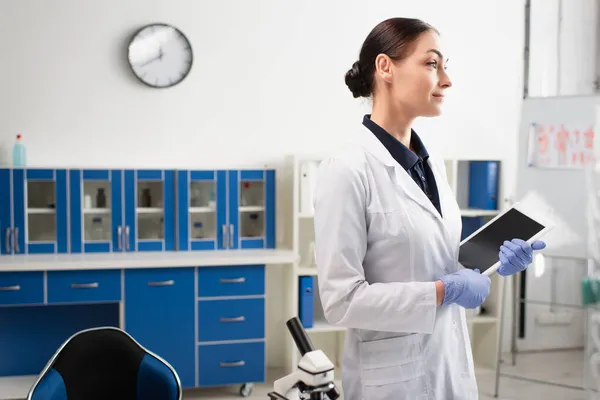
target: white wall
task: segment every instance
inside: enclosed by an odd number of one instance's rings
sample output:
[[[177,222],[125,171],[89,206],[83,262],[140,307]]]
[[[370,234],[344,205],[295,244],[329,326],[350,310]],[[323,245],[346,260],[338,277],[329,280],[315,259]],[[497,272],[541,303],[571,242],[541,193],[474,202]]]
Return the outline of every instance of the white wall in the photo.
[[[0,5],[0,121],[0,161],[9,162],[9,149],[17,132],[25,135],[30,165],[129,167],[223,167],[279,161],[284,154],[327,150],[334,147],[357,127],[369,105],[353,99],[342,78],[345,72],[357,58],[361,43],[376,23],[391,16],[415,16],[436,25],[449,47],[449,73],[454,83],[443,118],[418,121],[417,129],[427,142],[448,157],[498,158],[505,161],[503,191],[509,195],[515,181],[515,150],[522,89],[522,66],[524,1],[432,0],[412,1],[382,0],[378,1],[340,0],[291,2],[271,0],[222,0],[218,1],[176,0],[117,0],[91,1],[67,0],[1,0]],[[127,68],[125,51],[129,37],[141,25],[157,21],[168,22],[183,30],[192,43],[195,57],[192,73],[180,86],[165,90],[153,90],[138,83]],[[275,349],[270,351],[271,363],[277,363],[279,338],[274,335]],[[270,277],[271,288],[278,291],[277,277]]]
[[[536,97],[580,95],[592,94],[595,90],[595,81],[600,71],[599,67],[600,55],[598,51],[598,14],[600,10],[598,6],[599,0],[531,0],[531,48],[529,90],[529,96]]]

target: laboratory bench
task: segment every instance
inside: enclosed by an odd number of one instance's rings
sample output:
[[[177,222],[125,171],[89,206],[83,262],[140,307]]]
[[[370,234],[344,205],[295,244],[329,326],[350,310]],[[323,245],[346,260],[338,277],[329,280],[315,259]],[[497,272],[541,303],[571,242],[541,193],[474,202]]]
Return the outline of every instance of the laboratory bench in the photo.
[[[98,326],[121,327],[148,349],[166,359],[177,371],[184,388],[264,382],[266,367],[266,267],[294,264],[297,255],[291,250],[277,249],[275,245],[275,170],[145,170],[0,168],[0,229],[2,233],[0,249],[0,399],[25,397],[36,376],[63,342],[77,331]]]
[[[28,255],[0,257],[0,399],[9,399],[17,393],[24,397],[38,374],[57,348],[76,331],[98,326],[115,326],[125,330],[144,346],[167,360],[177,371],[184,388],[202,387],[264,382],[266,370],[266,289],[265,278],[267,266],[292,265],[295,259],[293,251],[271,249],[197,252],[63,255]]]

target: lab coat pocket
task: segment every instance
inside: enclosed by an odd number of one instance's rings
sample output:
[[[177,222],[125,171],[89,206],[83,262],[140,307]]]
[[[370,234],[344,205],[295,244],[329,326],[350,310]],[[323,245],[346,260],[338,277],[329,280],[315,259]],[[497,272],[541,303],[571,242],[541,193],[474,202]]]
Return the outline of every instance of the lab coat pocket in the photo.
[[[424,369],[424,362],[421,347],[422,335],[415,334],[406,336],[365,342],[361,342],[361,363],[364,398],[370,400],[396,400],[401,399],[424,400],[429,398]]]
[[[398,242],[403,242],[407,240],[407,219],[405,210],[399,209],[398,210],[378,212],[374,212],[370,214],[371,223],[370,224],[370,233],[375,239]]]

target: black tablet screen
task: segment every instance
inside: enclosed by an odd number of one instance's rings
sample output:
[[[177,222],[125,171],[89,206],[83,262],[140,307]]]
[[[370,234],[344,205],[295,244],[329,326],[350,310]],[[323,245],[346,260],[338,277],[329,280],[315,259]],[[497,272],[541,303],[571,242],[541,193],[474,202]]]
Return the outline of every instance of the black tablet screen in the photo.
[[[545,227],[514,208],[508,211],[465,243],[461,245],[459,252],[459,261],[465,268],[474,269],[478,269],[482,273],[498,261],[500,248],[504,241],[519,238],[526,241],[545,228]]]

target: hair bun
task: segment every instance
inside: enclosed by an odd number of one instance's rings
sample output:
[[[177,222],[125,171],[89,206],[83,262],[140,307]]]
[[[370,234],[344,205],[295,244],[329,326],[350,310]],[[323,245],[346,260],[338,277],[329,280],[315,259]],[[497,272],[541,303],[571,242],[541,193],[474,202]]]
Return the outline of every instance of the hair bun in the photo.
[[[358,61],[353,64],[351,69],[348,70],[345,76],[345,82],[355,98],[362,97],[366,97],[370,95],[370,90],[366,81],[361,73],[359,63]]]

